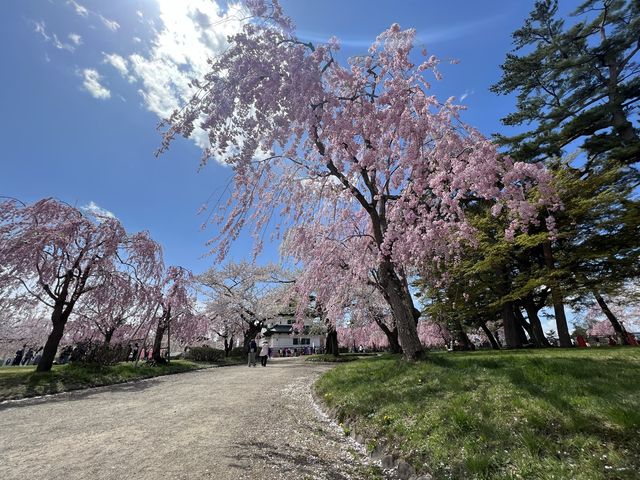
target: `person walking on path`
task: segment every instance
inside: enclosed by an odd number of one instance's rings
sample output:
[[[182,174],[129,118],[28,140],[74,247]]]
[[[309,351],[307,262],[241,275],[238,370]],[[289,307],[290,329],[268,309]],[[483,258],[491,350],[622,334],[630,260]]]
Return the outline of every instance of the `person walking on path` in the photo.
[[[249,346],[248,361],[248,365],[249,367],[254,366],[255,368],[256,364],[256,359],[257,345],[254,338],[250,342]]]
[[[262,343],[262,345],[260,353],[261,365],[266,368],[269,353],[269,349],[268,344],[266,341]]]
[[[21,364],[24,365],[29,365],[34,356],[34,352],[32,348],[29,348],[24,357]]]
[[[26,343],[21,349],[17,350],[14,359],[12,363],[13,366],[20,366],[26,347]]]

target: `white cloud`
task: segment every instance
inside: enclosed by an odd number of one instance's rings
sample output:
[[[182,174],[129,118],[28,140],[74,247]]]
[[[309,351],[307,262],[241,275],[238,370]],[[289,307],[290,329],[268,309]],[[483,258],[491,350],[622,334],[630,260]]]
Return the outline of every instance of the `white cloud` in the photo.
[[[189,82],[194,78],[202,78],[209,70],[208,59],[217,56],[227,47],[226,37],[240,31],[243,16],[239,6],[231,6],[223,11],[217,3],[209,0],[191,0],[178,2],[173,0],[159,0],[160,13],[157,25],[161,25],[150,42],[151,48],[149,52],[144,54],[136,53],[129,56],[129,73],[141,83],[140,93],[147,108],[162,118],[170,116],[173,111],[187,103],[195,91]],[[192,135],[194,142],[201,147],[208,147],[208,140],[205,132],[197,128]]]
[[[474,89],[470,89],[472,90],[467,90],[461,95],[460,100],[461,102],[465,100],[467,98],[475,93]]]
[[[72,52],[76,49],[73,45],[60,41],[55,33],[54,32],[52,41],[54,45],[57,49],[66,50],[70,52]]]
[[[92,69],[85,69],[82,71],[83,81],[83,86],[94,98],[101,99],[106,99],[110,98],[111,92],[99,82],[101,78],[99,74],[96,70]]]
[[[51,42],[57,49],[64,50],[71,52],[75,51],[75,47],[71,44],[60,41],[56,34],[49,35],[46,31],[44,20],[39,22],[34,22],[35,27],[34,31],[39,34],[44,38],[45,42]],[[70,34],[70,36],[76,34]]]
[[[35,22],[35,26],[34,31],[37,33],[41,34],[45,41],[49,41],[51,39],[50,38],[46,32],[44,20],[40,22]]]
[[[108,63],[118,71],[122,76],[130,79],[130,81],[135,80],[131,77],[129,77],[128,63],[126,59],[121,56],[117,54],[107,54],[103,52],[104,58],[103,63]]]
[[[70,33],[68,36],[68,37],[71,41],[73,43],[78,46],[82,44],[82,39],[81,35],[74,33]]]
[[[107,18],[100,14],[98,14],[98,15],[102,22],[106,27],[112,31],[117,31],[120,27],[119,23],[113,20]]]
[[[89,203],[79,208],[84,211],[99,218],[108,218],[113,219],[117,218],[113,213],[97,205],[94,201],[90,201]]]
[[[82,5],[73,0],[68,0],[67,4],[73,7],[76,13],[81,16],[87,18],[89,17],[89,14],[97,16],[106,27],[112,31],[116,31],[120,28],[120,24],[114,20],[107,18],[101,14],[90,10]]]
[[[88,17],[89,12],[87,8],[81,5],[73,0],[68,0],[67,4],[72,6],[75,10],[77,14],[83,17]]]

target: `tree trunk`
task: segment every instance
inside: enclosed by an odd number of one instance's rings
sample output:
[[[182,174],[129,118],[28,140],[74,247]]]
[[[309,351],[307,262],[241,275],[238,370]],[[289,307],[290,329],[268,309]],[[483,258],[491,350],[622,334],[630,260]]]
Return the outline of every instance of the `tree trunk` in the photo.
[[[106,346],[110,345],[111,340],[113,336],[115,329],[108,329],[105,334],[104,345]]]
[[[490,331],[485,322],[481,322],[480,325],[481,328],[488,339],[492,347],[492,349],[496,350],[500,350],[500,346],[492,332]]]
[[[402,349],[399,342],[398,337],[398,333],[397,326],[392,330],[381,320],[375,317],[373,318],[376,323],[386,336],[388,341],[389,345],[390,352],[395,354],[402,353]]]
[[[246,354],[249,350],[249,345],[252,339],[254,339],[260,333],[262,329],[263,323],[259,321],[257,322],[253,321],[248,323],[249,329],[244,332],[243,345]]]
[[[471,341],[466,333],[462,324],[459,320],[456,320],[455,323],[456,330],[456,334],[461,350],[468,351],[475,350],[475,347]]]
[[[410,295],[395,272],[390,262],[383,262],[380,268],[380,281],[385,293],[385,297],[388,301],[398,330],[398,339],[404,353],[404,357],[409,360],[417,360],[424,356],[424,350],[419,339],[417,332],[417,327],[414,315],[414,306]]]
[[[623,325],[620,323],[615,315],[609,308],[603,297],[596,291],[592,291],[595,297],[598,304],[612,325],[617,335],[621,340],[622,344],[629,345],[629,342],[627,337],[627,333]]]
[[[64,302],[60,301],[56,303],[53,311],[51,321],[52,321],[53,329],[48,337],[43,350],[42,356],[37,366],[36,371],[39,372],[49,372],[52,368],[59,345],[64,333],[66,322],[71,312],[71,307],[69,306],[65,311],[64,306]]]
[[[552,251],[551,242],[548,240],[543,243],[543,248],[545,263],[550,272],[550,286],[551,292],[560,346],[567,348],[573,346],[571,340],[565,313],[562,293],[558,284],[555,280],[552,279],[555,268],[555,264]]]
[[[538,310],[532,298],[525,298],[522,302],[528,317],[530,324],[532,328],[534,337],[539,345],[539,346],[544,347],[549,347],[550,344],[544,333],[538,314]]]
[[[525,345],[528,343],[539,347],[539,345],[534,335],[532,326],[527,322],[522,313],[518,305],[515,302],[513,305],[515,319],[517,320],[517,324],[520,338],[523,345]]]
[[[230,337],[224,337],[224,347],[225,357],[228,357],[233,347],[233,343],[234,338],[233,335]]]
[[[520,336],[517,329],[516,320],[514,316],[513,303],[510,301],[503,303],[502,309],[503,329],[504,327],[506,348],[520,348],[522,345]]]
[[[326,340],[326,353],[338,357],[339,355],[339,349],[337,333],[336,329],[334,327],[330,326],[327,331]]]
[[[158,324],[155,335],[154,340],[152,355],[153,360],[157,363],[165,363],[165,361],[161,355],[161,347],[162,341],[166,327],[161,319]]]

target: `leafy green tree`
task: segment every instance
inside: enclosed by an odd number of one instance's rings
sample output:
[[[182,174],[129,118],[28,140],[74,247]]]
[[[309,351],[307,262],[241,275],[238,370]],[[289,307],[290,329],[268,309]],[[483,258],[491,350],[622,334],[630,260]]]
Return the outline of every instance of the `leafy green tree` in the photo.
[[[640,97],[640,67],[637,62],[640,49],[640,2],[619,0],[587,0],[573,14],[576,22],[569,26],[558,16],[558,0],[539,0],[524,25],[513,33],[515,50],[508,54],[503,66],[503,77],[491,88],[495,93],[506,94],[517,93],[517,109],[502,120],[504,124],[510,126],[533,126],[513,136],[498,135],[499,142],[509,147],[509,153],[515,158],[526,161],[542,160],[561,155],[564,148],[577,141],[588,154],[590,163],[604,157],[630,165],[637,162],[640,152],[638,131],[632,124]]]
[[[570,26],[558,15],[558,0],[539,0],[523,26],[513,33],[515,48],[502,66],[503,76],[491,89],[498,94],[517,94],[517,110],[503,119],[505,125],[518,127],[522,130],[513,136],[497,135],[497,139],[514,158],[530,162],[544,161],[556,171],[558,184],[564,189],[565,212],[557,216],[556,227],[560,233],[557,240],[548,239],[542,246],[561,345],[568,346],[570,341],[564,311],[564,298],[573,295],[573,301],[582,301],[586,292],[594,295],[606,314],[607,308],[601,293],[614,290],[637,273],[637,245],[638,206],[631,196],[638,185],[638,157],[640,153],[640,139],[633,121],[637,121],[637,107],[640,100],[640,67],[637,62],[640,49],[640,3],[636,1],[612,0],[586,0],[573,14],[574,21]],[[580,168],[556,161],[567,148],[580,147],[586,158],[577,157],[574,164],[583,163]],[[619,326],[613,316],[607,315],[617,331]]]

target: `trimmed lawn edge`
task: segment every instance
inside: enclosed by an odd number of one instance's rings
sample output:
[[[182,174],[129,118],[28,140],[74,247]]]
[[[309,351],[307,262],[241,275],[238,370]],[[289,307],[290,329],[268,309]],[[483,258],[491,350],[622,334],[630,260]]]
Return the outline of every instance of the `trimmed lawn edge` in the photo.
[[[115,385],[121,385],[140,382],[163,376],[189,373],[209,369],[236,366],[244,364],[244,360],[233,363],[202,363],[190,362],[189,366],[181,364],[187,368],[179,370],[170,370],[165,367],[158,367],[164,369],[153,372],[145,372],[134,378],[118,379],[111,381],[107,378],[102,381],[65,385],[60,388],[54,384],[49,384],[46,392],[36,392],[24,394],[6,393],[2,391],[2,384],[0,384],[0,406],[16,402],[44,398],[72,392],[102,388]]]
[[[332,408],[327,405],[322,398],[316,391],[314,382],[311,391],[312,400],[320,411],[321,411],[333,422],[341,428],[346,438],[350,437],[366,451],[370,459],[375,462],[379,462],[381,467],[386,470],[393,469],[397,470],[396,475],[402,480],[407,480],[416,475],[415,469],[411,465],[409,459],[403,458],[393,451],[386,449],[387,439],[382,437],[370,438],[365,438],[358,432],[357,425],[357,419],[347,418],[341,423],[337,414],[339,408]],[[425,476],[418,476],[417,479],[430,478]]]

